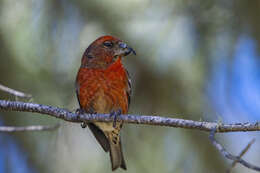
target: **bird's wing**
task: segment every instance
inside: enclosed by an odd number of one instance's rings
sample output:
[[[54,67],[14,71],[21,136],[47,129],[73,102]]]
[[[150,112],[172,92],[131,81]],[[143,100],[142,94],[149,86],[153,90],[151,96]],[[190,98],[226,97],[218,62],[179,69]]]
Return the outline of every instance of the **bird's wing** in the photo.
[[[92,123],[88,123],[88,126],[91,131],[97,140],[104,150],[106,152],[108,152],[110,148],[110,146],[108,140],[105,135],[103,131],[99,129],[96,125]]]
[[[127,82],[128,82],[127,87],[128,85],[127,89],[126,93],[127,91],[128,103],[128,108],[129,108],[131,100],[132,91],[131,84],[131,78],[128,71],[126,69],[128,79]]]

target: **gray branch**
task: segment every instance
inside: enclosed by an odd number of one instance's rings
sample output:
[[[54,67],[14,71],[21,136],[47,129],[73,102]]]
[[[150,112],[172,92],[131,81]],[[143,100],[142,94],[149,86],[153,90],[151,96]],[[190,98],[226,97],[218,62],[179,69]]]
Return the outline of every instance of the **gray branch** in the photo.
[[[30,94],[26,94],[22,92],[12,89],[0,84],[0,90],[1,90],[8,93],[13,95],[17,97],[31,98],[32,96]]]
[[[238,157],[241,159],[242,157],[249,149],[255,141],[255,139],[252,139],[247,145],[241,152]],[[236,160],[234,161],[233,162],[231,166],[227,171],[227,173],[231,173],[232,170],[236,165],[238,161]]]
[[[190,129],[196,129],[204,131],[211,131],[216,128],[216,132],[222,132],[255,131],[260,131],[260,125],[258,122],[254,123],[247,123],[225,124],[217,123],[213,122],[197,121],[181,119],[174,118],[170,118],[158,116],[138,115],[127,115],[123,115],[117,117],[116,121],[122,121],[125,123],[137,124],[154,125],[161,126],[176,127]],[[69,110],[61,108],[50,106],[32,103],[28,103],[16,101],[12,101],[0,100],[0,110],[30,112],[50,115],[50,116],[65,120],[65,121],[81,123],[82,122],[113,122],[114,118],[106,114],[77,114],[69,111]]]
[[[216,141],[214,137],[215,133],[236,132],[256,131],[260,131],[260,125],[258,122],[254,123],[247,123],[225,124],[217,123],[213,122],[197,121],[181,119],[174,118],[170,118],[158,116],[142,115],[120,115],[116,118],[116,121],[121,121],[125,123],[138,124],[151,125],[172,127],[176,127],[190,129],[194,129],[211,132],[210,139],[215,147],[227,158],[239,163],[251,169],[255,170],[260,171],[260,168],[249,163],[240,158],[243,156],[234,156],[227,152],[223,146]],[[37,113],[49,115],[56,118],[62,119],[66,121],[78,123],[87,122],[112,122],[115,120],[114,117],[107,114],[82,114],[70,112],[69,110],[61,108],[50,106],[33,103],[28,103],[16,101],[12,101],[0,100],[0,110],[11,111],[16,111]]]
[[[242,159],[241,160],[241,156],[235,156],[228,152],[221,144],[216,141],[215,136],[216,130],[213,129],[210,134],[209,138],[212,143],[219,152],[226,158],[234,161],[241,164],[246,167],[253,170],[260,172],[260,167],[254,165]]]
[[[59,126],[59,124],[51,126],[47,126],[36,125],[28,126],[19,127],[15,126],[0,126],[0,132],[19,132],[34,131],[51,131],[56,130]]]

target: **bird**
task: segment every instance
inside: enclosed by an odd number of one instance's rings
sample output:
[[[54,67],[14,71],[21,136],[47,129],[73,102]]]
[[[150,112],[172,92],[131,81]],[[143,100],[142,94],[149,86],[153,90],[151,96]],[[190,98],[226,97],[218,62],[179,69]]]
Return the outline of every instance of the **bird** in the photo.
[[[123,123],[116,121],[116,117],[121,114],[127,114],[129,109],[131,93],[131,82],[128,71],[127,71],[122,62],[122,58],[132,53],[136,56],[136,52],[124,42],[114,36],[106,35],[98,38],[90,44],[83,54],[81,61],[81,65],[78,71],[75,84],[76,86],[76,92],[81,112],[93,114],[109,114],[114,117],[114,122],[95,122],[85,123],[89,128],[92,133],[105,152],[110,152],[110,157],[112,172],[118,168],[127,169],[123,154],[120,133]]]

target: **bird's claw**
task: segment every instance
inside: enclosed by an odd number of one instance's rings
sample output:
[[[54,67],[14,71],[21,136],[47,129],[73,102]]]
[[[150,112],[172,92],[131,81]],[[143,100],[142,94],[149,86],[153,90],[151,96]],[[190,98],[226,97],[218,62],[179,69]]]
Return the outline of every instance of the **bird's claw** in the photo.
[[[78,115],[86,113],[85,112],[83,109],[79,108],[77,109],[76,109],[75,113]]]
[[[78,117],[80,114],[84,114],[85,112],[83,109],[79,108],[74,112],[77,114]],[[87,123],[86,122],[82,122],[81,125],[82,128],[86,128],[87,127]]]
[[[82,128],[86,128],[87,127],[87,123],[86,122],[82,122],[81,125]]]
[[[122,112],[121,109],[116,110],[118,111],[113,111],[110,113],[110,117],[113,117],[113,128],[116,128],[117,117],[121,115]]]

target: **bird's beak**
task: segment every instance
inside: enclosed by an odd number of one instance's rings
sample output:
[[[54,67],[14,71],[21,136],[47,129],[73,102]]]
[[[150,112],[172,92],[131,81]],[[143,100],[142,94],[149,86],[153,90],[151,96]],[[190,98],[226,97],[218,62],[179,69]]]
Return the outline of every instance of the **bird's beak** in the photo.
[[[119,46],[120,52],[119,50],[120,54],[120,55],[125,56],[129,55],[130,53],[134,53],[132,54],[136,55],[136,53],[133,48],[127,46],[129,45],[125,44],[127,43],[121,42],[120,41]]]

